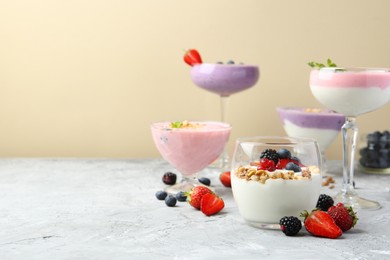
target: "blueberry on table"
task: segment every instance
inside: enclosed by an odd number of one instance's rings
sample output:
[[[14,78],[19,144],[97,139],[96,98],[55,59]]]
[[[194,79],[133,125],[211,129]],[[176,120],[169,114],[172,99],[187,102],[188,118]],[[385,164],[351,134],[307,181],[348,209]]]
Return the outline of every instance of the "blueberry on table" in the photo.
[[[174,197],[174,196],[170,194],[171,195],[168,195],[165,199],[165,204],[169,207],[173,207],[175,206],[177,201],[176,197]]]
[[[211,183],[210,179],[205,177],[200,177],[202,178],[198,178],[198,181],[203,184],[207,186],[209,186]]]
[[[181,202],[185,202],[187,200],[187,196],[185,192],[181,191],[179,191],[176,195],[176,199]]]
[[[167,192],[163,191],[157,191],[155,194],[156,198],[159,200],[165,200],[165,199],[167,196],[168,195]]]

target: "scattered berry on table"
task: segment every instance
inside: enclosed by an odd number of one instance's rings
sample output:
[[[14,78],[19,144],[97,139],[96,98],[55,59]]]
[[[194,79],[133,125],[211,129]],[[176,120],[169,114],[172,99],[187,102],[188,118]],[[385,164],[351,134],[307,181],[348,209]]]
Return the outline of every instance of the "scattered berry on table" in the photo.
[[[337,238],[342,235],[342,231],[337,225],[331,216],[327,212],[316,209],[309,213],[309,212],[305,210],[301,213],[301,217],[304,217],[304,225],[307,231],[314,236],[330,238]]]
[[[277,152],[280,160],[281,159],[291,159],[291,152],[288,150],[284,148],[283,148],[281,150],[280,148]]]
[[[192,206],[197,209],[200,209],[202,196],[209,193],[213,193],[210,189],[204,186],[195,186],[195,187],[190,190],[190,191],[186,193],[188,203]]]
[[[173,207],[175,206],[177,201],[176,197],[170,194],[171,195],[168,195],[165,199],[165,204],[169,207]]]
[[[284,234],[288,236],[293,236],[297,234],[301,229],[302,228],[302,224],[300,220],[296,217],[292,216],[284,216],[286,217],[281,218],[279,223],[280,225],[280,227]]]
[[[300,172],[302,171],[299,165],[298,165],[293,162],[289,162],[289,164],[288,162],[285,168],[287,170],[291,170],[295,172]]]
[[[172,185],[176,183],[177,177],[178,176],[174,173],[170,172],[165,172],[162,178],[162,180],[163,182],[168,185]]]
[[[157,191],[155,194],[156,198],[159,200],[164,200],[167,196],[168,195],[167,192],[163,191]]]
[[[211,182],[209,178],[205,177],[200,177],[202,178],[198,178],[198,181],[203,184],[207,186],[210,186]]]
[[[323,211],[328,211],[329,208],[334,205],[334,201],[332,197],[326,194],[320,194],[320,195],[317,202],[316,207],[317,208]]]
[[[260,159],[264,159],[265,158],[271,160],[273,160],[275,165],[278,163],[279,157],[279,156],[276,150],[272,149],[265,149],[260,155]]]
[[[355,226],[358,220],[358,219],[355,212],[353,211],[352,207],[345,207],[343,203],[339,203],[335,206],[331,206],[328,210],[328,214],[332,217],[335,222],[337,226],[339,226],[342,231],[345,232]]]
[[[187,199],[187,197],[185,193],[186,192],[180,191],[176,194],[176,199],[181,202],[185,202]]]
[[[208,193],[204,195],[203,195],[201,200],[201,204],[200,208],[203,213],[207,216],[210,216],[216,214],[221,211],[224,207],[224,202],[222,198],[213,193]]]
[[[227,172],[222,172],[219,177],[220,180],[222,184],[226,187],[231,187],[231,172],[229,171],[225,171]]]

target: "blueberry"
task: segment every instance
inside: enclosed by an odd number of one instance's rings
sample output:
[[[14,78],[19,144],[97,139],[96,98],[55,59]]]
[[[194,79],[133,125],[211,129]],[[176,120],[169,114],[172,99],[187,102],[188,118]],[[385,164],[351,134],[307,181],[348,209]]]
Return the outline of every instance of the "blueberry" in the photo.
[[[236,63],[232,60],[228,60],[227,63],[228,64],[234,64]]]
[[[168,195],[165,199],[165,204],[169,207],[173,207],[175,206],[177,201],[176,197],[175,197],[172,195]]]
[[[219,61],[215,63],[219,64],[223,64],[223,62]]]
[[[187,194],[186,196],[185,192],[181,191],[176,194],[176,199],[181,202],[185,202],[187,199]]]
[[[294,156],[290,158],[292,159],[290,160],[293,160],[299,163],[301,163],[301,161],[298,157]]]
[[[175,173],[169,172],[165,172],[162,178],[162,180],[163,182],[168,185],[172,185],[176,183],[176,181],[177,177]]]
[[[291,170],[295,172],[301,172],[301,168],[296,164],[292,162],[291,162],[287,163],[287,164],[285,168],[287,170]]]
[[[211,182],[209,178],[203,177],[202,177],[198,179],[199,182],[207,186],[209,186]]]
[[[157,191],[155,195],[158,200],[164,200],[167,196],[168,195],[167,192],[163,191]]]
[[[291,152],[288,150],[284,148],[280,149],[277,152],[279,156],[280,159],[290,159],[291,157]]]

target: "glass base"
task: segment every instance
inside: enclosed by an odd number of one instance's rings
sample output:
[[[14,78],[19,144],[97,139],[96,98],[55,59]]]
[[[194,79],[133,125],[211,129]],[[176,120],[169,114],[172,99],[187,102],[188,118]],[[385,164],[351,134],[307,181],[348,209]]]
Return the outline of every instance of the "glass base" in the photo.
[[[271,223],[264,223],[249,221],[246,220],[245,222],[249,225],[253,227],[259,228],[261,229],[265,229],[280,230],[280,226],[279,224]]]
[[[184,178],[181,180],[182,181],[171,186],[169,186],[164,189],[167,193],[172,194],[176,194],[181,191],[184,192],[188,192],[193,188],[196,186],[206,186],[204,185],[198,181],[196,177],[192,178]],[[205,187],[207,187],[212,190],[213,189],[208,186]]]
[[[352,190],[347,192],[341,191],[334,197],[335,204],[336,204],[340,202],[344,204],[346,206],[352,206],[352,208],[356,210],[363,209],[369,209],[374,210],[379,209],[382,207],[381,206],[378,202],[362,198],[358,196],[356,192]]]

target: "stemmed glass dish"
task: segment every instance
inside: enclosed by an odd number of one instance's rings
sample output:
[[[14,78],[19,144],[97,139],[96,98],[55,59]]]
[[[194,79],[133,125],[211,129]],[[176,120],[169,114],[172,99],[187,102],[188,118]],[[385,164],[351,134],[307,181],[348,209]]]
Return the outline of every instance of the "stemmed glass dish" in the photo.
[[[305,137],[317,140],[320,149],[322,161],[322,173],[325,174],[327,170],[325,152],[329,145],[334,141],[341,129],[341,128],[345,121],[345,116],[328,109],[293,107],[276,107],[277,111],[285,131],[289,137]]]
[[[258,80],[260,75],[258,66],[237,64],[217,64],[203,63],[194,65],[191,70],[191,78],[194,84],[204,89],[217,94],[220,95],[221,111],[221,122],[227,122],[227,107],[229,98],[232,94],[243,91],[254,86]],[[228,165],[229,158],[226,149],[221,155],[219,168],[225,169]]]
[[[310,74],[310,86],[312,93],[317,100],[327,107],[346,116],[346,121],[342,127],[343,147],[343,183],[341,191],[335,196],[335,201],[342,202],[355,208],[372,209],[380,208],[380,203],[359,197],[353,186],[354,170],[354,162],[355,150],[357,143],[358,129],[356,123],[356,116],[373,111],[385,105],[390,99],[390,73],[389,69],[373,68],[350,68],[326,67],[319,69],[313,69]]]
[[[321,173],[321,160],[318,145],[314,139],[304,138],[280,137],[249,137],[237,139],[232,161],[231,175],[232,189],[234,199],[238,207],[240,214],[248,224],[256,227],[265,228],[279,228],[279,222],[282,217],[287,216],[294,216],[299,217],[301,212],[305,210],[309,211],[315,208],[320,193],[322,180]],[[269,162],[259,158],[266,153],[275,161],[276,168],[267,167]],[[272,152],[266,151],[268,149],[278,151],[278,155],[276,160],[274,155],[270,156]],[[292,170],[287,166],[288,162],[300,166]],[[284,153],[280,153],[279,150],[284,151]]]
[[[193,186],[201,184],[197,181],[196,174],[200,171],[216,160],[223,150],[230,136],[231,128],[229,124],[221,122],[201,121],[192,122],[185,121],[176,123],[164,122],[153,123],[151,126],[152,137],[156,146],[163,158],[167,161],[181,173],[182,179],[180,183],[167,187],[166,191],[170,193],[176,193],[180,191],[189,191]]]

